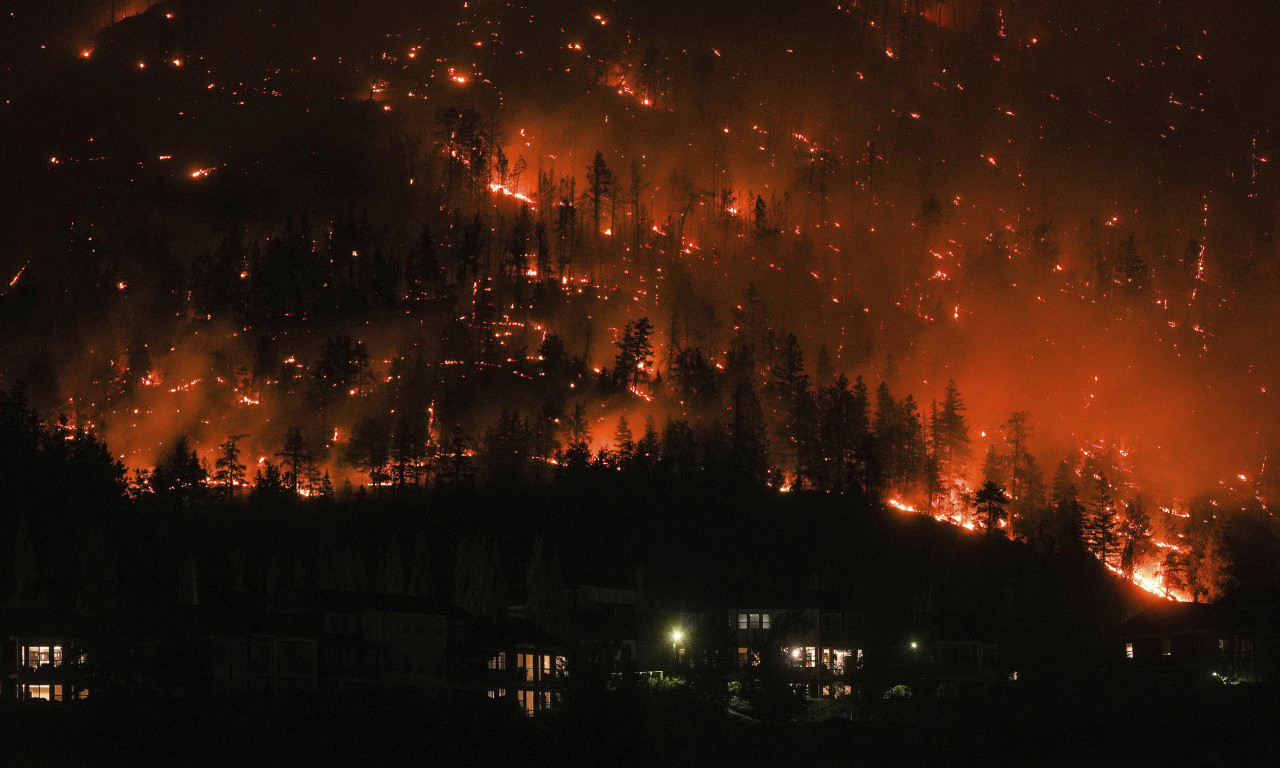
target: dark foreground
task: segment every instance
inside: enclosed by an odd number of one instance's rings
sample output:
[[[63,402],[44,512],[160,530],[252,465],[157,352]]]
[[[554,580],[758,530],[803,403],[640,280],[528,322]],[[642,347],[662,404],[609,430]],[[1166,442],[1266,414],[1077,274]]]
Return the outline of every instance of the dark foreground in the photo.
[[[64,705],[6,706],[0,713],[4,726],[3,764],[34,766],[107,765],[504,765],[535,766],[608,765],[933,766],[937,765],[1134,766],[1272,766],[1280,743],[1280,696],[1275,688],[1236,688],[1133,700],[1005,701],[863,709],[855,720],[837,718],[781,724],[752,721],[691,697],[666,693],[596,700],[533,719],[488,703],[446,706],[417,700],[265,702],[245,699],[88,701]]]

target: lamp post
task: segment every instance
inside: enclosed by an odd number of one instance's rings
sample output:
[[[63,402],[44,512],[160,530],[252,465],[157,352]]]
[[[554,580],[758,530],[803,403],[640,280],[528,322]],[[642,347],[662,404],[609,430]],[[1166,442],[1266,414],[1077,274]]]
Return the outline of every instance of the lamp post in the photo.
[[[679,662],[678,647],[679,643],[684,639],[684,633],[682,629],[678,627],[672,630],[671,635],[673,658],[673,667]]]

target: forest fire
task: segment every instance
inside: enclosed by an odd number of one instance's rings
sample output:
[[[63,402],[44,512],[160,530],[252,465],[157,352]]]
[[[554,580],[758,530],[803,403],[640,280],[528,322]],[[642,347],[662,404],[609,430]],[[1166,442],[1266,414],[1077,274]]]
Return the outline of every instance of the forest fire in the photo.
[[[1273,229],[1280,204],[1280,71],[1271,62],[1280,12],[1266,4],[982,2],[463,2],[224,0],[14,1],[0,22],[0,142],[6,202],[0,209],[0,487],[10,490],[0,520],[0,633],[14,648],[0,674],[6,712],[33,745],[53,743],[40,729],[100,735],[101,708],[62,707],[86,695],[111,704],[113,722],[146,724],[163,700],[174,754],[207,754],[220,733],[252,755],[354,753],[371,763],[496,763],[495,754],[568,754],[583,744],[595,763],[761,762],[941,764],[959,754],[1068,765],[1082,754],[1203,763],[1250,753],[1241,735],[1280,666],[1273,630],[1280,613],[1280,483],[1271,460],[1280,448],[1280,275]],[[446,723],[372,749],[354,743],[364,723]],[[253,743],[264,709],[294,701],[308,710]],[[184,722],[217,710],[217,733]]]
[[[1275,363],[1255,350],[1274,336],[1257,210],[1277,194],[1274,137],[1258,127],[1208,148],[1215,172],[1162,180],[1161,200],[1120,180],[1206,157],[1163,138],[1130,153],[1120,117],[1146,124],[1112,93],[1121,83],[1177,114],[1208,115],[1190,95],[1211,86],[1133,63],[1121,45],[1098,62],[1098,82],[1072,98],[1062,75],[1027,83],[1006,75],[1047,55],[1066,56],[1083,31],[998,17],[989,31],[945,2],[897,14],[858,2],[823,11],[848,60],[755,31],[736,43],[699,38],[670,45],[623,9],[562,20],[474,4],[442,13],[440,34],[368,14],[368,37],[341,47],[323,33],[285,47],[260,71],[194,41],[180,50],[168,32],[189,22],[166,7],[58,54],[105,83],[128,72],[140,114],[160,128],[127,141],[69,129],[39,144],[40,188],[83,186],[37,253],[15,249],[5,299],[53,286],[117,328],[15,306],[60,343],[58,366],[14,342],[3,381],[42,381],[41,407],[83,410],[133,471],[150,471],[179,436],[212,470],[233,435],[240,449],[278,466],[287,439],[307,449],[294,469],[369,488],[430,488],[458,477],[551,482],[571,471],[675,466],[805,498],[808,492],[870,498],[977,533],[989,530],[1044,553],[1078,547],[1144,590],[1182,600],[1215,597],[1226,582],[1224,559],[1227,513],[1270,518],[1276,479],[1263,469],[1273,443]],[[989,481],[1008,497],[1002,514],[977,500]],[[167,199],[176,212],[123,218]],[[254,476],[220,487],[209,471],[209,488],[256,489]],[[92,267],[50,269],[45,254]],[[315,477],[289,490],[320,496]]]

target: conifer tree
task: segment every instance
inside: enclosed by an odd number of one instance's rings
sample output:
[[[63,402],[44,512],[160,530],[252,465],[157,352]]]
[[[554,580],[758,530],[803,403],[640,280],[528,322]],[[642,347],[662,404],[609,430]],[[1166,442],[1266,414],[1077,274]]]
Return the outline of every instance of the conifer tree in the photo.
[[[214,482],[226,499],[233,499],[238,493],[240,488],[246,484],[246,467],[240,460],[240,450],[237,442],[247,436],[242,434],[228,436],[227,440],[219,446],[219,456],[215,462]]]

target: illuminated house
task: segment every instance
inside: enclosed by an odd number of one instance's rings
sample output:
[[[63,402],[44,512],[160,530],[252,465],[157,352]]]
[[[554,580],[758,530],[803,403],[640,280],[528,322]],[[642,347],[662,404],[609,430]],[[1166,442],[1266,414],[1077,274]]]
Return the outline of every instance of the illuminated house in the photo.
[[[1280,590],[1241,586],[1213,604],[1167,603],[1147,610],[1124,623],[1111,635],[1108,643],[1110,668],[1116,685],[1142,690],[1205,688],[1225,684],[1274,681],[1280,678]]]
[[[8,635],[5,650],[7,660],[4,692],[6,696],[23,701],[41,700],[53,702],[79,700],[88,695],[84,671],[88,658],[84,640],[87,630],[72,619],[45,611],[21,611],[4,616]]]
[[[667,662],[662,666],[697,664],[712,666],[733,674],[748,674],[771,654],[788,668],[791,682],[812,697],[841,695],[849,691],[845,677],[857,667],[863,655],[856,637],[860,622],[857,614],[843,607],[823,608],[800,604],[787,605],[786,601],[775,598],[766,602],[737,602],[726,608],[707,607],[702,610],[677,612],[669,615],[656,641],[654,659]]]
[[[741,607],[729,609],[727,617],[734,644],[734,657],[738,667],[757,666],[763,653],[780,653],[792,671],[792,679],[812,696],[828,696],[846,693],[845,673],[854,670],[862,654],[853,638],[857,623],[856,614],[847,611],[812,608],[789,609],[783,608]]]
[[[473,626],[473,647],[483,648],[485,668],[482,679],[486,695],[492,699],[509,699],[528,715],[555,708],[560,702],[568,667],[565,643],[528,621],[521,619],[506,619],[499,621],[478,620]]]
[[[14,671],[9,677],[10,689],[18,700],[70,701],[84,698],[89,692],[77,684],[75,670],[87,660],[87,655],[73,638],[43,636],[39,637],[15,637],[10,639],[14,649]]]

